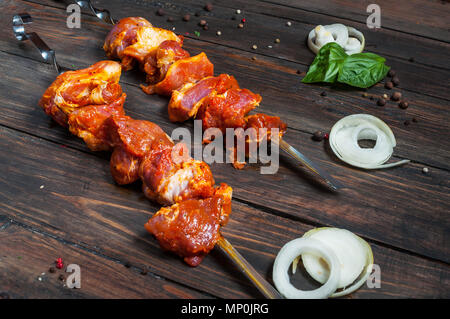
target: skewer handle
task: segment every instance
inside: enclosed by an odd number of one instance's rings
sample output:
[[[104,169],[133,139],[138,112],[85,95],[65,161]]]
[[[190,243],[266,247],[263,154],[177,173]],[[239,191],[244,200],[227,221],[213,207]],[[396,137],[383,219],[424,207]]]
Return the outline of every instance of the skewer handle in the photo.
[[[281,299],[283,298],[274,287],[261,276],[256,270],[222,235],[217,244],[221,249],[252,282],[265,297],[269,299]]]
[[[55,50],[49,48],[47,44],[41,39],[37,33],[33,32],[27,33],[25,29],[25,24],[31,24],[33,20],[31,16],[27,13],[21,13],[13,16],[13,31],[15,36],[19,41],[23,41],[30,40],[36,46],[45,62],[54,66],[59,75],[62,71],[62,70],[56,60]]]
[[[115,23],[114,19],[112,18],[110,13],[109,10],[105,9],[99,9],[93,6],[90,0],[78,0],[80,1],[75,1],[81,8],[85,8],[88,9],[101,20],[109,24],[114,25]]]

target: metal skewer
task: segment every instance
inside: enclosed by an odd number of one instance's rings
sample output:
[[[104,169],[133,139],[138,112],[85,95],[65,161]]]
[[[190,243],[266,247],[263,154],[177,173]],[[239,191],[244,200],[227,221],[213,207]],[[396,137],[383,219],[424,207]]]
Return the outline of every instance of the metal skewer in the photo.
[[[63,68],[58,64],[56,60],[56,56],[54,50],[49,48],[47,44],[34,32],[27,33],[25,30],[25,24],[31,24],[33,20],[31,16],[27,13],[22,13],[13,16],[13,31],[15,36],[17,40],[22,41],[31,40],[35,46],[36,46],[45,62],[54,66],[58,74],[63,73]]]
[[[84,8],[88,9],[101,20],[109,24],[113,25],[115,24],[115,20],[111,17],[109,10],[105,9],[101,9],[95,8],[92,4],[90,0],[82,0],[78,1],[73,1],[76,3],[82,8]]]
[[[296,149],[286,142],[280,138],[279,143],[280,148],[284,151],[290,156],[312,172],[317,176],[321,178],[330,188],[334,190],[338,190],[341,186],[338,182],[334,180],[331,176],[320,168],[305,156]]]
[[[221,237],[217,244],[222,250],[242,271],[261,292],[265,296],[271,299],[282,298],[282,296],[247,262],[243,256],[239,254],[229,242],[225,238]],[[24,25],[32,23],[32,19],[30,15],[26,13],[21,13],[13,17],[13,30],[16,37],[19,41],[31,40],[39,50],[45,62],[54,66],[58,74],[64,72],[62,67],[57,63],[54,50],[50,49],[44,41],[35,33],[26,33]]]
[[[258,289],[266,298],[271,299],[281,299],[283,298],[274,287],[261,276],[239,252],[222,236],[217,243],[218,247],[235,263],[246,276]]]

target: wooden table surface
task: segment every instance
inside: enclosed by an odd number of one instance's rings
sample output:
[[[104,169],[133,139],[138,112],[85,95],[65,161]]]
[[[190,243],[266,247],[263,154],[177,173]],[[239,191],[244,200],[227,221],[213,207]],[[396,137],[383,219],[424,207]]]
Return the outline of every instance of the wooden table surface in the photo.
[[[443,1],[420,1],[416,0],[380,1],[382,29],[372,31],[366,27],[366,8],[372,1],[229,0],[213,1],[214,9],[210,12],[203,10],[206,0],[172,1],[93,1],[98,8],[109,8],[113,17],[143,16],[158,27],[171,28],[185,36],[185,47],[192,55],[204,51],[215,65],[215,73],[232,73],[243,86],[262,95],[261,112],[279,116],[289,124],[286,140],[320,165],[346,187],[336,195],[319,186],[284,155],[276,175],[260,175],[258,165],[250,165],[240,171],[227,164],[211,165],[216,181],[229,183],[233,188],[233,212],[229,223],[223,230],[224,235],[259,272],[271,282],[273,262],[280,247],[315,227],[330,226],[348,229],[367,240],[373,249],[375,262],[381,268],[381,288],[371,290],[365,285],[349,297],[357,298],[450,298],[450,257],[449,172],[450,168],[449,107],[450,33],[448,27],[450,4]],[[42,63],[38,52],[29,41],[20,43],[12,36],[11,19],[14,14],[28,12],[35,20],[27,30],[36,31],[56,53],[59,64],[72,69],[84,68],[106,57],[101,46],[110,28],[83,9],[81,29],[66,28],[66,6],[70,1],[0,1],[0,151],[0,297],[20,298],[262,298],[260,294],[217,248],[196,268],[189,267],[179,258],[161,250],[156,240],[142,226],[160,207],[144,198],[139,185],[116,186],[109,172],[109,154],[90,152],[82,141],[55,124],[37,105],[39,98],[56,76],[52,66]],[[317,24],[345,23],[362,31],[366,39],[366,50],[386,57],[388,65],[396,70],[401,82],[397,89],[411,104],[405,111],[390,101],[383,107],[377,106],[376,101],[362,96],[363,90],[303,84],[301,80],[315,56],[304,43],[308,33]],[[312,141],[311,134],[318,130],[329,131],[333,124],[345,115],[366,112],[380,118],[392,128],[397,140],[392,160],[411,159],[410,164],[390,169],[367,171],[345,165],[332,155],[326,143]],[[136,70],[122,74],[121,85],[128,96],[125,108],[130,116],[155,122],[169,133],[177,126],[167,119],[167,98],[145,95],[138,86],[144,78]],[[48,273],[56,257],[81,266],[82,289],[67,289],[57,277],[64,272]],[[379,83],[365,92],[372,97],[393,93]],[[208,21],[210,30],[204,31],[198,25],[200,18]],[[247,20],[243,29],[236,28],[242,17]],[[181,21],[186,12],[192,15],[189,22]],[[154,14],[163,6],[166,16]],[[236,8],[243,11],[234,21]],[[175,22],[166,21],[170,15]]]

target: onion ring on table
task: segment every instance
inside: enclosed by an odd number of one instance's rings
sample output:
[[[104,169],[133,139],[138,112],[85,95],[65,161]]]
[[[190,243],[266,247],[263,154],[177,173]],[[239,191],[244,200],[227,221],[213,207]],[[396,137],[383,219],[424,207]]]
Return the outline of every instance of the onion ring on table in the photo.
[[[336,291],[340,278],[339,262],[337,257],[333,251],[321,242],[317,240],[309,238],[299,238],[286,243],[279,252],[275,260],[273,270],[273,280],[278,291],[287,298],[292,299],[322,299],[327,298]],[[314,253],[318,254],[328,263],[330,270],[330,275],[324,285],[317,289],[309,291],[303,291],[296,288],[290,283],[288,273],[289,268],[294,259],[304,253]]]
[[[350,165],[366,169],[376,169],[393,167],[410,162],[409,160],[403,160],[393,163],[385,164],[390,158],[396,145],[396,140],[390,128],[383,121],[376,117],[368,114],[354,114],[341,119],[333,126],[329,135],[329,143],[331,148],[337,157]],[[361,148],[357,141],[362,139],[376,140],[374,148]]]
[[[310,230],[304,234],[303,238],[315,239],[332,249],[339,261],[340,277],[338,288],[345,288],[341,291],[333,293],[330,297],[337,297],[346,295],[353,292],[363,285],[366,281],[372,270],[373,264],[373,254],[370,245],[364,240],[350,231],[343,229],[328,227],[323,227]],[[302,259],[304,267],[308,274],[317,281],[323,284],[327,279],[329,275],[329,270],[320,261],[320,257],[309,254],[303,254]],[[297,258],[293,264],[293,273],[295,273]]]
[[[332,24],[330,25],[322,26],[320,25],[309,32],[308,36],[307,41],[309,49],[316,54],[317,54],[322,46],[330,42],[335,42],[341,46],[345,51],[349,55],[356,53],[360,53],[363,51],[365,44],[365,39],[363,34],[359,31],[352,27],[348,27],[342,24]],[[321,37],[319,40],[319,36]]]

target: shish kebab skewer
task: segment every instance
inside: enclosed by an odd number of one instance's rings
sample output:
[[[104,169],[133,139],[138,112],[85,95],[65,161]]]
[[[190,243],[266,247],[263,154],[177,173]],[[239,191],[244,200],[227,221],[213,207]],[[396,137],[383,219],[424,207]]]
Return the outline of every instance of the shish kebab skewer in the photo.
[[[156,29],[167,34],[175,34],[170,31],[158,28],[153,28],[151,24],[143,18],[125,18],[117,22],[116,20],[111,18],[108,10],[99,10],[93,7],[89,1],[76,1],[80,6],[88,8],[100,19],[114,26],[108,37],[115,32],[115,29],[119,31],[115,36],[124,37],[126,41],[119,44],[119,50],[123,52],[127,46],[131,46],[135,45],[136,29],[143,28],[149,28],[146,30]],[[304,167],[325,182],[327,186],[333,190],[337,190],[342,187],[338,182],[316,164],[311,161],[303,154],[282,139],[284,132],[280,126],[282,132],[277,136],[272,137],[282,150]],[[154,66],[149,66],[149,64],[159,63],[159,61],[146,61],[146,57],[138,51],[143,48],[138,48],[133,57],[138,60],[141,67],[147,73],[147,77],[151,82],[155,82],[154,73],[156,72]],[[156,93],[166,95],[170,95],[177,89],[181,89],[186,86],[180,85],[167,92],[159,82],[155,85],[150,85],[146,87],[142,87],[144,91],[149,94]],[[189,65],[196,61],[191,59],[203,60],[207,59],[205,54],[203,53],[193,58],[188,57],[174,57],[169,65],[163,63],[166,72],[177,59],[179,63],[183,63],[180,60],[186,59]],[[128,56],[124,58],[117,55],[116,52],[109,52],[108,56],[111,58],[121,58],[124,70],[129,70],[134,62],[132,57]],[[254,122],[258,122],[258,117],[263,117],[259,122],[267,123],[274,117],[269,117],[263,114],[252,115]],[[197,82],[206,77],[214,75],[212,74],[203,74],[203,76],[191,78],[185,83],[180,83],[189,86],[194,82]],[[156,35],[154,32],[142,32],[141,36],[148,39]],[[173,41],[173,36],[166,39],[162,38],[158,45],[163,44],[166,40]],[[178,50],[172,50],[173,52],[186,51],[181,49],[182,41],[182,36]],[[202,107],[199,104],[204,101],[197,100],[197,110]],[[137,19],[131,23],[123,22],[128,19]],[[190,117],[197,115],[197,111],[191,111]],[[160,75],[160,82],[164,82],[165,78]],[[252,109],[250,108],[241,116],[243,117]],[[104,48],[107,52],[107,38]],[[120,24],[124,24],[122,31]],[[167,59],[167,57],[163,57],[161,60]],[[99,11],[104,14],[100,16]],[[169,115],[170,113],[170,102],[169,104]],[[284,122],[279,123],[285,126]],[[131,31],[126,29],[131,27]],[[202,123],[205,124],[204,118]],[[253,106],[257,106],[259,102]],[[227,126],[232,128],[235,126]],[[267,130],[270,131],[270,126]],[[268,140],[271,137],[267,136]],[[259,141],[262,138],[258,137]]]
[[[145,228],[157,238],[162,248],[173,251],[184,258],[185,262],[193,266],[198,265],[204,257],[216,244],[232,259],[263,294],[269,298],[281,298],[277,291],[242,257],[220,233],[219,229],[227,223],[231,209],[232,188],[225,184],[215,187],[211,172],[207,164],[184,156],[184,148],[179,149],[158,125],[147,121],[134,120],[124,114],[123,106],[126,96],[118,83],[121,71],[120,65],[113,61],[101,61],[86,69],[61,73],[44,94],[39,103],[46,113],[62,126],[67,127],[76,136],[83,138],[90,150],[113,150],[111,161],[111,173],[118,184],[127,184],[141,178],[146,196],[164,205],[173,205],[161,209],[145,224]],[[61,68],[56,62],[55,53],[34,33],[26,33],[23,24],[32,22],[32,18],[27,14],[13,16],[13,29],[17,39],[21,41],[30,40],[36,45],[47,63],[52,63],[59,74]],[[179,162],[174,160],[173,154],[180,155]]]

